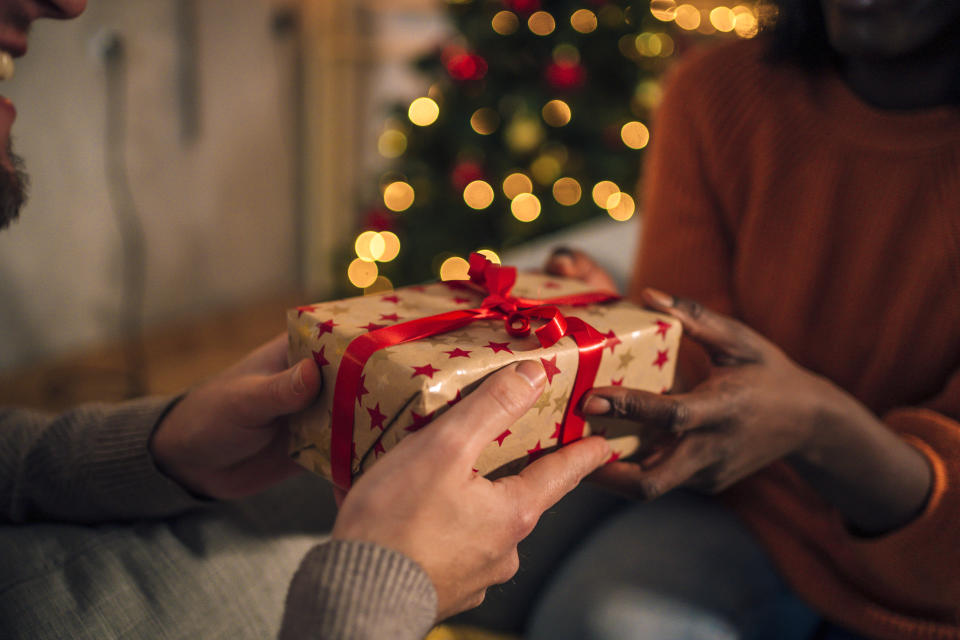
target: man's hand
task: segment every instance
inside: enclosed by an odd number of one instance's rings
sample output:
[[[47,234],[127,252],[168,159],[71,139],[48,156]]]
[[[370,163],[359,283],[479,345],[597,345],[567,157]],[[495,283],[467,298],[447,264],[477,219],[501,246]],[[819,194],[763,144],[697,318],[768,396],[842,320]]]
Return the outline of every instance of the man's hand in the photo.
[[[540,364],[528,361],[500,370],[449,411],[423,429],[407,437],[358,480],[346,496],[332,532],[332,538],[366,540],[404,553],[422,566],[435,585],[438,596],[438,620],[481,604],[487,587],[508,581],[518,569],[517,544],[531,532],[541,515],[609,457],[609,445],[601,438],[588,438],[565,447],[534,462],[517,475],[490,481],[473,472],[473,465],[482,450],[531,407],[544,388],[545,374]]]
[[[740,322],[710,311],[690,300],[676,299],[650,288],[643,292],[644,303],[656,310],[668,313],[682,322],[686,335],[704,346],[712,361],[709,377],[688,392],[669,396],[618,387],[592,389],[582,406],[586,415],[606,415],[636,422],[644,440],[674,439],[673,447],[653,463],[614,462],[592,476],[607,485],[649,500],[683,484],[713,494],[777,460],[788,456],[801,473],[844,513],[851,525],[863,532],[884,532],[909,520],[923,504],[931,482],[925,457],[890,431],[858,401],[827,379],[798,366],[771,342]]]
[[[556,248],[545,265],[545,271],[550,274],[579,280],[592,286],[595,290],[618,293],[616,284],[610,275],[588,255],[582,251],[565,248]]]
[[[307,407],[319,392],[321,381],[318,369],[308,358],[288,369],[286,360],[287,338],[281,335],[251,353],[236,365],[188,393],[159,424],[152,438],[150,449],[159,468],[194,493],[218,499],[237,498],[257,493],[299,472],[301,468],[289,456],[289,435],[286,427],[285,416]]]

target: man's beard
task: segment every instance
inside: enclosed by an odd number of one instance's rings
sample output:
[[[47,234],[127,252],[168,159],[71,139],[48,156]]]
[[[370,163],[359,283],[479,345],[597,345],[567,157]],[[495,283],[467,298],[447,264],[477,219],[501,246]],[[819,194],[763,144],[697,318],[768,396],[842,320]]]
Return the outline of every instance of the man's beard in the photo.
[[[23,168],[24,166],[23,160],[12,151],[12,144],[8,143],[7,154],[13,169],[0,165],[0,231],[6,227],[17,218],[27,198],[28,177]]]

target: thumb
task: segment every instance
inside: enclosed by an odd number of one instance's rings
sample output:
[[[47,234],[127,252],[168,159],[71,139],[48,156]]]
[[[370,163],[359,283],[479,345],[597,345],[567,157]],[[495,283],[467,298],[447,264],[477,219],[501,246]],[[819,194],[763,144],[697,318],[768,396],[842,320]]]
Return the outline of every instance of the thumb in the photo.
[[[303,409],[310,405],[320,390],[321,380],[316,364],[311,359],[304,359],[289,369],[270,375],[252,375],[223,380],[222,384],[227,386],[226,405],[237,423],[247,426],[258,426],[266,424],[278,417],[290,414]]]

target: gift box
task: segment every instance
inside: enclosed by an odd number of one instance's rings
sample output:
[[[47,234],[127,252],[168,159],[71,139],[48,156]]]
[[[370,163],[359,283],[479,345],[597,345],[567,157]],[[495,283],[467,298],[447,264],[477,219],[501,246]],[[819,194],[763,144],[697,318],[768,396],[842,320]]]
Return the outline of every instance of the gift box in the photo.
[[[476,472],[493,477],[512,472],[558,446],[595,433],[608,437],[615,458],[630,455],[642,444],[627,422],[593,418],[587,423],[577,408],[584,392],[596,386],[620,385],[663,393],[671,386],[681,331],[680,322],[604,293],[593,292],[582,282],[531,273],[517,274],[514,268],[496,266],[477,254],[471,257],[470,281],[455,281],[408,287],[377,295],[303,306],[288,312],[289,362],[313,357],[321,372],[324,386],[315,405],[291,418],[292,454],[301,465],[344,488],[401,440],[453,406],[491,373],[511,363],[528,359],[540,362],[548,375],[545,390],[532,409],[488,445],[475,463]]]

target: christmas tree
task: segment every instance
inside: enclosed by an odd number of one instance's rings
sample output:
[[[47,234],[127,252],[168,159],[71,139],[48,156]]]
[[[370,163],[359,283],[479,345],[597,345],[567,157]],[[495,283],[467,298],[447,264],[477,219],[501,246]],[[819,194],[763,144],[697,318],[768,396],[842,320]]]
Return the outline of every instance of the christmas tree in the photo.
[[[482,248],[494,260],[498,251],[580,222],[607,216],[624,222],[635,214],[634,193],[649,132],[646,124],[661,95],[657,78],[679,46],[666,22],[688,29],[681,21],[684,10],[696,12],[698,29],[700,9],[663,0],[653,2],[613,0],[450,0],[448,11],[458,35],[415,63],[432,83],[426,94],[396,108],[378,140],[381,155],[395,159],[392,167],[370,190],[377,203],[367,213],[354,250],[345,262],[351,283],[370,292],[439,277],[446,279],[465,277],[465,256]],[[726,9],[731,17],[729,32],[734,29],[736,9]]]

